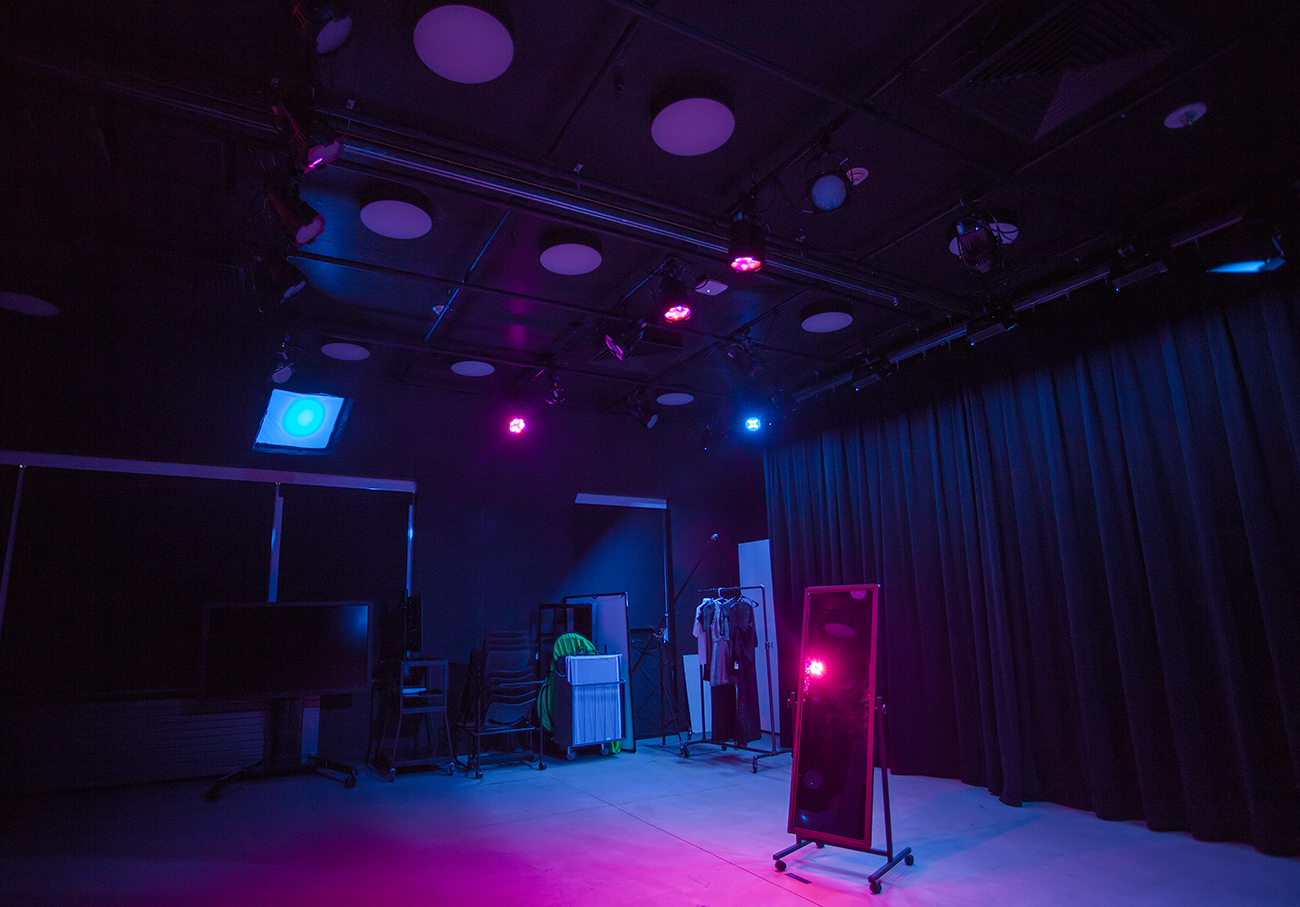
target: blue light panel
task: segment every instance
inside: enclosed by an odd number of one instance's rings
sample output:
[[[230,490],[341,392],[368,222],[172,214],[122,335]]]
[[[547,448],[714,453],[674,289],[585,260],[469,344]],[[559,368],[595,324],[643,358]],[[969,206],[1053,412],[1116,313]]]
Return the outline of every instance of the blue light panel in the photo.
[[[285,453],[310,454],[323,454],[329,452],[337,441],[346,420],[352,400],[325,394],[306,394],[292,392],[277,388],[272,391],[253,446],[257,450]]]

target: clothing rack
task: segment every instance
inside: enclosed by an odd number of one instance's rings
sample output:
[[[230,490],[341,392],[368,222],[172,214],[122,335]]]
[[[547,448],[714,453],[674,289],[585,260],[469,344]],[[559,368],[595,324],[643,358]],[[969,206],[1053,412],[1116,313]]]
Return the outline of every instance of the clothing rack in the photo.
[[[705,739],[685,741],[679,745],[680,756],[690,758],[690,747],[705,744],[719,746],[723,752],[729,749],[756,753],[751,762],[751,771],[757,773],[759,759],[772,757],[788,751],[780,748],[778,744],[778,735],[775,730],[777,714],[774,707],[771,651],[773,643],[768,634],[766,589],[761,584],[751,586],[723,587],[696,590],[702,595],[714,598],[731,594],[757,607],[761,615],[764,639],[764,656],[768,683],[767,694],[769,709],[769,719],[773,727],[770,731],[771,749],[758,749],[750,746]],[[701,693],[701,711],[704,705],[706,692],[703,672],[701,671],[699,680]],[[758,591],[760,601],[754,602],[743,593]],[[710,729],[706,726],[704,736],[708,738]],[[700,725],[704,726],[703,714]]]

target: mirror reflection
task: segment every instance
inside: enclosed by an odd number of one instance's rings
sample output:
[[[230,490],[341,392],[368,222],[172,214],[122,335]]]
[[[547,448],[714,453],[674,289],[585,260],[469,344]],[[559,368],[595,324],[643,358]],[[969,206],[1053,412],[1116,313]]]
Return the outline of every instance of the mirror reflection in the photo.
[[[875,692],[875,614],[878,586],[809,588],[806,592],[802,659],[803,671],[798,705],[789,831],[806,838],[833,838],[869,841],[874,734],[873,723]]]

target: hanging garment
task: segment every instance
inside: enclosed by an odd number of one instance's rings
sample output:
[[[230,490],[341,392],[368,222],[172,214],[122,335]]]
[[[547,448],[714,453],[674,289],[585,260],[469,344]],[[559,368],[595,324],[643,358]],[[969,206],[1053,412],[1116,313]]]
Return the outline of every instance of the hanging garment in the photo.
[[[757,636],[755,618],[755,605],[747,599],[741,598],[732,603],[729,624],[730,636],[729,645],[732,661],[732,674],[736,691],[736,718],[735,739],[737,744],[742,746],[761,737],[761,721],[759,712],[756,661]]]
[[[697,608],[692,633],[697,640],[697,648],[701,671],[706,671],[709,664],[712,651],[712,629],[714,609],[716,605],[715,599],[705,598]]]
[[[731,684],[732,662],[730,649],[729,602],[719,600],[714,609],[712,631],[712,648],[709,665],[709,678],[711,685]]]

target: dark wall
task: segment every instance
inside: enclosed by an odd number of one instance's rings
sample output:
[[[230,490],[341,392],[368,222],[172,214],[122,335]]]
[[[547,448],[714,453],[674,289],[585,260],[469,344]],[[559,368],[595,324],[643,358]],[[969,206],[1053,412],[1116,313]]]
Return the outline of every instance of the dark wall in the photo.
[[[679,588],[696,559],[705,554],[691,587],[737,582],[736,543],[767,536],[761,465],[756,452],[739,448],[705,451],[694,433],[667,416],[651,431],[630,419],[557,407],[540,407],[522,438],[504,432],[505,411],[487,397],[406,387],[373,374],[373,363],[333,363],[299,372],[286,388],[347,394],[356,400],[344,437],[330,456],[300,457],[253,452],[251,443],[268,393],[264,353],[275,346],[269,329],[254,322],[197,325],[141,320],[135,330],[102,328],[84,313],[37,320],[0,311],[0,449],[405,479],[418,482],[412,590],[423,597],[425,648],[462,662],[488,629],[524,627],[537,605],[567,595],[622,590],[585,588],[596,577],[616,581],[620,565],[584,563],[577,493],[662,497],[671,503],[673,586]],[[334,521],[348,518],[346,501],[321,502],[321,490],[287,490],[285,511],[305,514],[316,531],[303,557],[319,555],[320,570],[283,578],[308,598],[351,597],[358,591],[337,571],[349,545]],[[402,566],[385,555],[384,581],[400,592]],[[349,588],[327,596],[330,575]],[[354,510],[362,525],[377,516]],[[715,531],[722,543],[705,545]],[[361,572],[381,570],[368,561]],[[13,488],[8,469],[3,488]],[[649,611],[661,614],[662,599]]]

